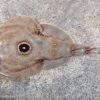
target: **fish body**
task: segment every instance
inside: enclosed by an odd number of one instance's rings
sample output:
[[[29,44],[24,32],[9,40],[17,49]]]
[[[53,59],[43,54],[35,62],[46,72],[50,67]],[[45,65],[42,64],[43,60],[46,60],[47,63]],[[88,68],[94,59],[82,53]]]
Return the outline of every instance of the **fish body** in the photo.
[[[37,19],[34,19],[29,17],[21,16],[23,17],[19,17],[12,19],[11,19],[1,24],[0,29],[0,73],[6,76],[11,77],[27,77],[35,74],[38,72],[40,72],[43,66],[45,60],[52,60],[69,57],[76,55],[89,54],[93,51],[100,51],[96,49],[98,48],[92,48],[79,45],[73,43],[72,39],[63,31],[56,27],[52,25],[46,24],[40,24]]]

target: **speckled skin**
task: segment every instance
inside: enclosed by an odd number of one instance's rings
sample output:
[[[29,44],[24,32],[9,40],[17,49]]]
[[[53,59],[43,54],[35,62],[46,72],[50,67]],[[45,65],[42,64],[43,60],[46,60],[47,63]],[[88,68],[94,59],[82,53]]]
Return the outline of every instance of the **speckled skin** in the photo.
[[[44,60],[52,60],[67,57],[71,58],[69,57],[76,55],[80,55],[92,53],[97,50],[97,52],[99,51],[95,48],[86,47],[75,44],[73,42],[68,35],[67,35],[61,30],[54,26],[46,24],[41,24],[35,19],[28,17],[23,16],[25,17],[23,17],[18,17],[14,19],[12,19],[2,24],[0,28],[0,68],[0,73],[7,76],[12,77],[27,77],[37,73],[38,72],[42,69],[43,64]],[[30,44],[31,48],[30,52],[27,54],[20,54],[18,50],[18,44],[22,42],[25,42]]]

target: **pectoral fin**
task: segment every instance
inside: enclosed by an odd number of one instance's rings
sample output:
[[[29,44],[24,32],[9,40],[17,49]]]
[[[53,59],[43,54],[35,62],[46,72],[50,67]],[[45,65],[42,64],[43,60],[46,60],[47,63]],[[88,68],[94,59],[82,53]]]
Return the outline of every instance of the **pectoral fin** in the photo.
[[[48,36],[56,37],[56,38],[66,41],[68,43],[72,44],[73,43],[71,38],[63,31],[55,26],[47,24],[41,24],[41,25],[43,29],[44,34],[46,34]]]

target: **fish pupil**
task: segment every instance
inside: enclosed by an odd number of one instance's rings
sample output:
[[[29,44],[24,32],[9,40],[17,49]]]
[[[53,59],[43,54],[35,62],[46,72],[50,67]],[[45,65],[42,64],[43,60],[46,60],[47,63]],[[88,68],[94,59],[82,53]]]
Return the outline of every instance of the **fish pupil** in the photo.
[[[29,51],[30,50],[30,46],[27,44],[21,44],[19,47],[20,52],[25,53]]]

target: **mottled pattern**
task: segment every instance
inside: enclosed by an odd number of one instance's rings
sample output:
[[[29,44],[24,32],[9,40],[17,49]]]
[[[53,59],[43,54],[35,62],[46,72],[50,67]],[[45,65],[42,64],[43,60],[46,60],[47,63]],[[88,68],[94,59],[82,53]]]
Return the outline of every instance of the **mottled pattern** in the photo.
[[[11,77],[19,77],[17,78],[25,77],[27,78],[28,76],[36,74],[43,67],[45,60],[49,61],[59,59],[66,57],[70,58],[71,54],[71,49],[69,48],[73,45],[74,45],[71,39],[62,31],[58,28],[51,25],[45,24],[40,24],[36,19],[29,17],[21,16],[13,19],[10,19],[1,25],[0,30],[1,35],[0,37],[0,41],[1,47],[0,45],[1,50],[0,54],[1,64],[0,66],[1,70],[1,74]]]
[[[26,78],[36,74],[36,73],[40,71],[40,68],[42,71],[43,65],[44,67],[46,61],[48,61],[60,59],[64,58],[66,59],[70,59],[70,57],[75,56],[80,56],[88,54],[94,54],[92,53],[100,54],[100,49],[92,47],[79,45],[77,43],[73,43],[70,37],[58,28],[52,25],[44,24],[40,24],[37,20],[30,17],[21,16],[13,19],[10,19],[1,25],[0,30],[1,35],[0,37],[0,41],[1,47],[0,45],[1,50],[0,55],[1,62],[0,67],[1,71],[0,69],[1,74],[2,74],[9,77],[19,78],[24,77]]]
[[[100,100],[100,56],[96,54],[96,55],[83,56],[73,57],[62,66],[55,68],[54,69],[52,64],[48,62],[50,64],[49,68],[52,67],[53,69],[48,70],[44,70],[40,73],[32,77],[26,82],[24,80],[17,82],[13,81],[2,76],[0,78],[0,99],[9,100],[16,100],[40,100],[74,100],[72,99],[81,100]],[[15,0],[0,0],[0,21],[4,21],[17,16],[21,15],[25,15],[30,16],[37,18],[40,22],[49,23],[57,26],[61,28],[71,37],[74,42],[79,44],[92,46],[99,47],[100,45],[100,1],[98,0],[27,0]],[[58,64],[59,66],[59,62],[57,62]]]

